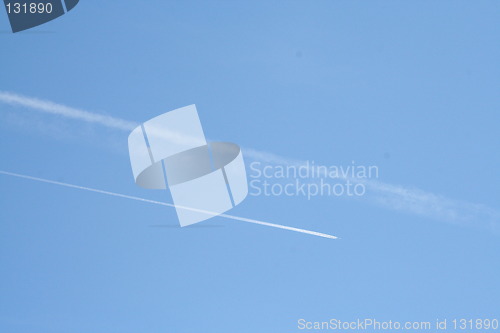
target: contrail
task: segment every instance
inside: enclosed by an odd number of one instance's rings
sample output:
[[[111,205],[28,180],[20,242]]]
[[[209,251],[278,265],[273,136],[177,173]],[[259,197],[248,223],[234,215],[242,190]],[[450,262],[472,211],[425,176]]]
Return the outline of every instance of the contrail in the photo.
[[[3,91],[0,91],[0,101],[1,101],[7,104],[27,107],[36,110],[52,114],[84,121],[91,123],[97,123],[106,127],[129,131],[138,126],[137,123],[109,116],[99,114],[66,106],[49,101],[39,99]]]
[[[103,194],[133,200],[159,205],[187,210],[201,213],[214,216],[218,216],[234,220],[262,225],[276,228],[298,232],[312,235],[330,239],[338,239],[338,237],[332,235],[286,226],[252,219],[235,216],[227,214],[217,214],[219,213],[199,209],[176,205],[164,202],[156,201],[134,196],[127,195],[103,190],[86,187],[52,180],[41,178],[0,170],[0,174],[26,179],[41,182],[67,187],[77,189]]]
[[[87,111],[67,106],[49,101],[8,92],[0,91],[0,101],[10,105],[27,107],[42,112],[87,122],[101,125],[110,128],[130,132],[140,124],[131,121]],[[166,137],[169,141],[176,142],[199,142],[197,139],[180,133],[175,132],[170,130],[171,131],[161,131],[161,133],[154,133],[157,135]]]
[[[414,188],[390,184],[368,179],[361,180],[350,179],[354,181],[362,181],[371,191],[372,195],[367,198],[381,206],[394,210],[404,211],[436,220],[460,224],[480,224],[494,230],[499,228],[500,214],[497,210],[483,205],[454,200],[429,192]],[[115,129],[130,132],[139,123],[74,108],[48,101],[4,91],[0,91],[0,102],[12,105],[30,108],[34,110],[96,124]],[[242,148],[246,156],[254,160],[273,164],[292,165],[301,165],[305,162],[249,148]],[[176,133],[163,133],[169,137],[177,135]]]

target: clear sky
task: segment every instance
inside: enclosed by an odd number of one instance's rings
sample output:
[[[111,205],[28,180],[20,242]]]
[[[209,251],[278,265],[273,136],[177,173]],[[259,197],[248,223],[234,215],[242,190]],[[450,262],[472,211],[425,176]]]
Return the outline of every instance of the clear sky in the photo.
[[[248,167],[258,151],[278,155],[287,160],[313,161],[327,165],[367,164],[379,166],[379,178],[363,198],[321,196],[316,198],[250,196],[229,214],[341,236],[338,241],[216,217],[194,227],[179,228],[175,211],[171,208],[0,175],[0,332],[299,332],[296,321],[353,320],[359,318],[400,321],[430,321],[459,318],[500,318],[500,221],[499,217],[500,121],[500,2],[492,1],[82,1],[70,13],[31,30],[12,35],[5,10],[0,9],[0,90],[139,123],[178,107],[196,104],[207,137],[240,144]],[[142,189],[134,185],[127,149],[128,132],[0,101],[0,170],[170,202],[169,193]]]

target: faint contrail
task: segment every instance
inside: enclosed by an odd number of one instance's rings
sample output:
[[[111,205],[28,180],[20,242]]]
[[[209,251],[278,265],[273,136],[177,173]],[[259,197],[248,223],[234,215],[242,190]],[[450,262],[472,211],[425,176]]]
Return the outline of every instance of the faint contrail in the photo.
[[[9,92],[0,91],[0,101],[10,105],[21,106],[29,108],[46,113],[52,114],[87,122],[101,125],[109,128],[127,131],[128,133],[141,124],[114,117],[87,111],[40,99],[21,95]],[[169,141],[178,142],[187,142],[194,141],[198,142],[195,138],[169,130],[170,131],[163,131],[155,134],[157,135],[166,137]]]
[[[92,123],[97,123],[107,127],[123,130],[131,130],[137,127],[137,123],[109,116],[99,114],[66,106],[49,101],[39,99],[3,91],[0,91],[0,101],[8,104],[22,106],[52,114],[59,115],[70,118],[81,120]]]
[[[456,200],[451,199],[441,195],[422,190],[418,188],[386,183],[373,179],[347,177],[340,175],[338,179],[345,179],[355,183],[362,183],[368,190],[365,197],[368,201],[392,210],[407,212],[435,220],[452,224],[479,227],[495,232],[500,232],[500,212],[493,208],[480,204]],[[274,165],[281,165],[298,167],[315,168],[319,175],[322,165],[310,166],[307,161],[303,161],[292,159],[271,153],[245,148],[244,154],[258,161],[262,161]]]
[[[138,197],[103,190],[80,186],[62,182],[15,173],[0,170],[0,174],[47,183],[72,188],[118,197],[160,205],[169,207],[178,208],[214,216],[218,216],[234,220],[262,225],[272,227],[308,234],[331,239],[338,239],[338,237],[322,233],[287,226],[251,219],[225,214],[217,214],[219,213],[199,209],[176,205],[164,202],[156,201]]]
[[[490,229],[495,230],[499,228],[500,222],[500,214],[497,210],[484,205],[457,201],[429,192],[414,188],[390,184],[368,179],[361,180],[371,191],[372,195],[366,196],[377,204],[393,210],[398,210],[408,212],[436,220],[460,224],[476,224],[485,225]],[[4,91],[0,91],[0,101],[7,104],[27,107],[35,110],[97,124],[107,127],[125,131],[129,131],[139,125],[135,122],[78,109],[48,101]],[[242,148],[246,156],[254,160],[273,164],[292,165],[303,165],[305,162],[249,148]],[[164,133],[170,137],[177,133]]]

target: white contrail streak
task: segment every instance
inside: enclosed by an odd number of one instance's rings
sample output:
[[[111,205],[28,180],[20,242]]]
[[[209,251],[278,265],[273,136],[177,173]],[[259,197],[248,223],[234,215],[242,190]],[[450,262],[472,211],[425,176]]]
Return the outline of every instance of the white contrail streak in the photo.
[[[131,131],[140,124],[122,119],[87,111],[78,109],[49,101],[8,92],[0,91],[0,102],[16,106],[22,106],[46,113],[57,115],[90,123],[98,124],[109,128],[127,131],[127,132]],[[172,142],[178,142],[185,143],[190,142],[199,143],[199,140],[190,136],[169,130],[170,131],[153,132],[155,135],[162,136]]]
[[[371,191],[372,195],[366,197],[377,204],[393,210],[398,210],[408,212],[436,220],[460,224],[486,224],[491,229],[498,229],[500,224],[500,213],[496,210],[483,205],[457,201],[432,193],[417,189],[370,180],[350,179],[354,181],[362,181]],[[137,123],[113,117],[78,109],[48,101],[4,91],[0,91],[0,102],[16,106],[22,106],[46,113],[96,124],[111,128],[129,132],[138,125]],[[254,160],[272,164],[291,165],[303,165],[305,162],[249,148],[243,148],[244,155]],[[163,133],[171,138],[175,137],[177,133]]]
[[[77,189],[123,198],[159,205],[187,210],[201,213],[214,216],[218,216],[234,220],[251,223],[272,227],[308,234],[331,239],[337,239],[339,238],[328,234],[326,234],[292,227],[246,218],[225,214],[217,214],[219,213],[199,209],[176,205],[164,202],[157,201],[108,191],[86,187],[42,178],[5,171],[0,170],[0,174],[26,179],[41,182],[67,187]]]
[[[130,131],[139,125],[137,123],[113,117],[78,109],[59,104],[53,102],[25,96],[4,91],[0,91],[0,101],[12,105],[22,106],[47,113],[80,120],[91,123],[97,123],[104,126],[117,129]]]
[[[376,204],[392,210],[403,211],[440,221],[444,221],[452,224],[473,226],[485,228],[495,232],[500,231],[500,212],[492,208],[485,205],[455,200],[416,188],[412,188],[400,185],[395,185],[383,182],[373,179],[357,178],[352,176],[344,176],[340,175],[339,179],[349,180],[353,183],[361,183],[369,190],[364,198]],[[247,148],[244,150],[245,156],[249,156],[253,159],[274,165],[281,165],[297,167],[315,168],[317,175],[321,173],[320,168],[323,167],[328,171],[328,167],[319,165],[312,166],[306,161],[295,160],[270,153],[263,152]]]

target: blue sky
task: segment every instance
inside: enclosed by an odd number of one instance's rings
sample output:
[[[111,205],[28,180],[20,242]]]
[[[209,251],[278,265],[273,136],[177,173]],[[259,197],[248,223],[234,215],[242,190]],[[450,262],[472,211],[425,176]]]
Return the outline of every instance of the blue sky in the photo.
[[[280,156],[288,160],[309,160],[328,165],[366,164],[379,166],[379,182],[417,196],[384,200],[384,192],[371,191],[365,198],[248,197],[229,214],[337,235],[339,241],[217,218],[191,228],[178,228],[174,209],[0,175],[0,231],[0,332],[295,332],[300,317],[310,321],[366,319],[404,321],[467,318],[500,318],[499,153],[500,4],[494,1],[401,2],[279,1],[270,2],[190,1],[107,2],[83,0],[74,10],[54,21],[23,33],[11,34],[6,13],[0,9],[1,67],[0,90],[139,123],[178,107],[196,103],[206,137],[238,143],[242,147]],[[34,176],[167,202],[171,200],[167,192],[143,190],[134,184],[127,152],[127,131],[44,113],[36,109],[0,102],[0,170]]]

